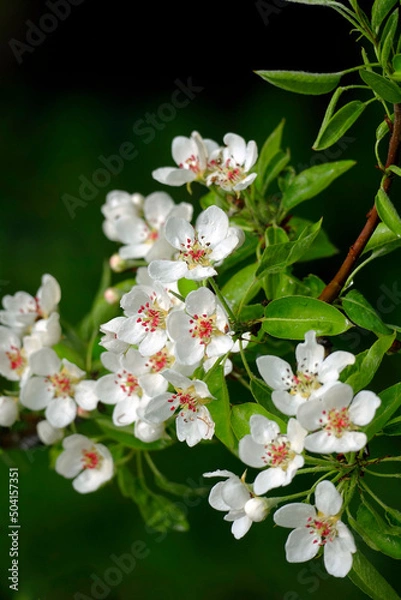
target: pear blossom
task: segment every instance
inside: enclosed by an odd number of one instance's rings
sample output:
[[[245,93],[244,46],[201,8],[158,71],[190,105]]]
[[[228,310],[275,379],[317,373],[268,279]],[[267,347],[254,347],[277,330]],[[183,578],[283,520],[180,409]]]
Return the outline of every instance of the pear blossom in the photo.
[[[207,386],[203,381],[196,379],[192,380],[171,369],[166,369],[162,374],[175,388],[175,393],[165,392],[150,399],[144,412],[144,418],[151,423],[159,424],[165,422],[178,410],[176,418],[176,430],[179,441],[185,441],[191,447],[199,443],[201,439],[213,439],[215,425],[205,404],[214,399]]]
[[[18,402],[18,398],[9,396],[0,396],[0,426],[5,427],[11,427],[18,419],[19,415]]]
[[[253,522],[261,522],[266,518],[272,505],[276,505],[276,501],[255,496],[250,485],[247,485],[242,478],[227,470],[216,470],[216,471],[204,473],[203,477],[223,477],[227,479],[218,483],[211,489],[208,500],[210,505],[215,509],[221,511],[228,511],[223,520],[232,522],[231,531],[236,539],[241,539],[249,530]]]
[[[52,445],[62,440],[64,436],[64,429],[60,428],[55,428],[45,419],[39,422],[38,421],[36,428],[38,436],[41,442],[46,445]]]
[[[321,397],[332,384],[338,380],[340,372],[348,365],[354,364],[355,356],[349,352],[341,351],[336,351],[325,358],[324,347],[316,341],[316,332],[312,330],[305,333],[305,341],[297,345],[296,350],[297,370],[295,375],[288,362],[279,357],[269,355],[258,357],[256,361],[259,372],[268,386],[273,389],[272,400],[276,407],[283,413],[290,416],[296,415],[300,406],[307,401]]]
[[[257,495],[263,494],[274,488],[290,484],[298,469],[304,465],[304,457],[300,454],[303,450],[304,440],[307,432],[294,417],[289,420],[286,434],[281,433],[279,425],[274,421],[267,418],[262,415],[255,414],[250,417],[250,434],[243,437],[239,444],[239,458],[247,465],[258,468],[270,467],[258,474],[254,482],[254,490]]]
[[[175,250],[164,237],[164,226],[168,218],[173,216],[187,221],[191,220],[193,209],[192,205],[184,202],[176,205],[170,196],[164,192],[155,192],[145,197],[143,208],[143,218],[133,215],[122,216],[114,224],[119,241],[124,244],[119,250],[120,257],[125,260],[143,258],[148,262],[154,259],[171,257]]]
[[[126,426],[136,421],[139,407],[141,406],[142,398],[148,396],[156,395],[166,391],[168,383],[160,373],[149,373],[150,369],[147,358],[143,357],[136,349],[130,348],[125,354],[117,355],[111,352],[106,352],[101,355],[102,364],[112,373],[100,377],[95,384],[95,393],[103,403],[115,405],[113,413],[113,423],[118,426]]]
[[[171,311],[167,318],[167,329],[170,339],[175,342],[175,355],[178,361],[185,365],[195,364],[205,358],[213,358],[222,356],[231,350],[234,344],[233,333],[230,329],[228,318],[214,293],[207,288],[202,287],[189,293],[185,301],[185,310]]]
[[[25,336],[21,342],[20,338],[11,328],[0,326],[0,375],[11,381],[19,381],[22,387],[25,383],[30,375],[29,356],[41,348],[42,346],[39,338],[32,336]]]
[[[333,452],[343,453],[361,450],[367,443],[367,435],[358,429],[372,421],[376,410],[381,404],[380,398],[371,391],[361,391],[354,397],[352,387],[339,382],[335,384],[319,399],[311,400],[299,407],[297,417],[299,421],[310,433],[305,440],[305,447],[308,451],[329,454]]]
[[[148,269],[150,278],[164,282],[176,281],[182,278],[199,281],[218,274],[213,267],[220,265],[228,255],[243,243],[244,239],[243,231],[239,228],[230,226],[228,217],[224,211],[216,206],[212,205],[200,213],[196,221],[195,228],[188,222],[182,218],[170,217],[166,223],[165,230],[165,236],[167,240],[178,252],[174,260],[161,259],[150,262]]]
[[[209,187],[214,184],[226,191],[233,191],[238,192],[247,188],[255,179],[258,174],[249,172],[256,162],[258,154],[256,142],[252,140],[247,143],[241,136],[233,133],[227,133],[223,139],[226,146],[213,153],[209,162],[209,167],[210,171],[206,179],[206,183]]]
[[[169,311],[175,304],[169,294],[159,282],[154,282],[152,287],[138,285],[133,287],[131,291],[124,295],[121,300],[121,306],[127,316],[118,329],[117,334],[117,339],[130,344],[137,344],[140,352],[145,356],[154,354],[163,348],[168,340],[166,325],[167,316]]]
[[[73,479],[72,485],[75,490],[80,493],[87,493],[95,491],[104,483],[112,478],[114,470],[113,460],[110,452],[103,444],[95,443],[90,439],[80,434],[73,434],[63,439],[63,446],[64,450],[58,457],[56,461],[55,468],[57,473],[69,479]]]
[[[276,511],[273,517],[275,523],[283,527],[294,528],[287,540],[285,547],[287,561],[293,563],[300,563],[314,558],[318,553],[320,548],[323,547],[324,564],[328,573],[336,577],[345,577],[352,567],[352,554],[357,551],[353,536],[347,527],[340,519],[340,513],[342,505],[342,496],[336,489],[332,482],[326,480],[321,482],[316,486],[315,497],[316,507],[302,503],[294,503],[283,506]]]
[[[42,348],[30,356],[29,360],[31,375],[21,391],[21,405],[36,411],[44,409],[46,418],[53,427],[62,428],[70,424],[76,418],[78,402],[86,410],[95,408],[97,401],[93,394],[94,382],[88,383],[84,378],[86,373],[77,366],[66,359],[61,360],[51,348]]]
[[[172,156],[178,167],[165,167],[157,169],[152,172],[152,177],[157,181],[164,184],[174,186],[179,186],[190,183],[193,181],[204,181],[208,166],[208,161],[210,156],[213,152],[217,151],[219,147],[217,143],[209,139],[203,139],[198,132],[193,131],[190,137],[178,136],[173,139],[172,146]]]
[[[39,319],[48,319],[52,313],[56,311],[61,297],[61,292],[60,287],[56,279],[51,274],[46,274],[42,276],[41,285],[38,290],[35,297],[24,291],[17,292],[14,296],[7,295],[2,299],[3,310],[0,310],[0,323],[9,327],[15,331],[18,335],[22,336],[30,332],[33,325]]]
[[[124,217],[139,217],[142,213],[143,206],[145,198],[142,195],[137,193],[131,194],[125,191],[119,190],[112,190],[106,196],[106,203],[101,206],[101,211],[105,218],[105,219],[102,225],[104,234],[112,241],[120,241],[116,226],[119,220]]]

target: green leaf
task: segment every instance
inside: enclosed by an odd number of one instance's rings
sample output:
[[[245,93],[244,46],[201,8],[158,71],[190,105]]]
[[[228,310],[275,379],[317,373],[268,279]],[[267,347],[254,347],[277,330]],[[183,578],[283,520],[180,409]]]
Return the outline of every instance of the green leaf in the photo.
[[[385,435],[392,436],[397,436],[401,435],[401,416],[399,416],[389,421],[385,427],[383,428],[383,432]]]
[[[329,148],[339,140],[350,128],[362,114],[367,104],[358,100],[354,100],[345,105],[340,109],[329,119],[327,123],[323,123],[320,129],[316,139],[313,145],[313,149],[317,151]]]
[[[179,280],[178,279],[177,285],[179,294],[183,296],[183,298],[186,298],[188,294],[192,291],[196,291],[199,287],[196,281],[185,279],[187,278],[183,278]]]
[[[309,288],[310,294],[304,294],[309,295],[315,298],[318,298],[323,290],[326,286],[325,282],[317,276],[313,274],[309,274],[309,275],[305,277],[302,281],[303,284]]]
[[[357,369],[346,379],[345,383],[349,384],[353,389],[355,394],[368,385],[373,378],[382,361],[384,356],[391,346],[395,338],[395,331],[393,334],[380,337],[369,349],[369,350],[362,354],[363,357],[361,362],[357,364]]]
[[[297,205],[317,195],[325,189],[338,177],[354,166],[355,161],[349,160],[345,160],[328,163],[320,164],[303,171],[297,175],[292,183],[283,195],[282,200],[282,206],[288,211]]]
[[[326,232],[321,227],[317,236],[311,245],[298,261],[300,262],[304,262],[332,256],[338,253],[338,250],[330,241]],[[290,228],[297,233],[313,223],[309,220],[298,217],[292,217],[289,223]]]
[[[175,503],[163,496],[153,493],[147,488],[143,478],[137,476],[132,474],[125,465],[119,467],[117,474],[117,479],[122,495],[132,500],[137,504],[143,519],[148,526],[157,531],[163,532],[174,531],[183,532],[189,530],[189,525],[184,512],[179,503]]]
[[[271,302],[265,309],[265,319],[263,322],[263,329],[273,336],[280,338],[298,340],[303,340],[306,332],[310,330],[315,330],[318,336],[330,335],[337,335],[346,331],[351,325],[347,318],[336,308],[324,302],[317,299],[303,296],[291,296],[278,299]]]
[[[231,423],[234,433],[238,440],[242,439],[246,435],[250,433],[249,421],[252,415],[256,414],[264,416],[268,419],[273,420],[279,425],[282,432],[286,432],[286,423],[267,411],[259,404],[249,402],[233,406],[231,414]]]
[[[203,379],[207,385],[211,394],[216,398],[208,404],[208,408],[215,424],[215,435],[225,446],[231,450],[235,449],[235,439],[230,424],[230,402],[229,395],[225,378],[223,366],[219,366],[210,370]]]
[[[401,405],[401,383],[398,383],[378,394],[381,399],[381,403],[376,412],[375,417],[371,423],[364,429],[369,441],[377,432],[381,431]]]
[[[228,302],[234,314],[240,306],[247,304],[254,298],[261,288],[261,284],[256,277],[256,272],[258,268],[258,262],[245,267],[237,272],[233,276],[223,287],[221,291],[224,297]]]
[[[262,182],[265,178],[265,174],[266,170],[272,159],[280,150],[283,131],[285,121],[284,118],[266,140],[259,155],[257,163],[257,170],[258,176],[256,181]]]
[[[202,196],[199,201],[202,209],[204,210],[210,206],[214,205],[219,207],[226,211],[227,211],[228,207],[228,202],[220,195],[212,189],[207,193]]]
[[[381,42],[380,61],[382,65],[386,65],[393,47],[394,37],[397,29],[399,12],[397,8],[390,16],[387,21],[383,31]]]
[[[359,506],[356,519],[367,535],[382,553],[396,559],[401,559],[401,538],[399,535],[392,533],[392,529],[370,505],[364,499],[362,504]]]
[[[378,335],[388,335],[392,334],[391,328],[384,324],[380,316],[377,312],[361,293],[356,290],[351,290],[346,296],[342,298],[342,305],[347,316],[358,326],[373,332]]]
[[[271,419],[275,420],[280,426],[281,429],[285,424],[287,417],[280,412],[273,403],[271,399],[271,393],[272,393],[270,389],[263,380],[256,377],[253,377],[250,383],[251,385],[251,392],[254,398],[259,405],[269,414]]]
[[[362,80],[381,98],[394,104],[401,102],[401,91],[397,84],[372,71],[363,70],[359,71]]]
[[[401,54],[398,54],[394,55],[392,60],[392,64],[394,71],[399,72],[401,72]]]
[[[392,231],[396,234],[396,236],[401,238],[401,219],[397,211],[386,192],[380,187],[376,196],[375,202],[376,208],[380,218],[385,225]]]
[[[367,254],[370,250],[375,257],[383,256],[401,247],[401,239],[390,229],[383,223],[380,222],[367,244],[362,254]]]
[[[365,531],[364,529],[357,520],[355,520],[353,516],[348,512],[348,521],[349,525],[353,528],[362,539],[366,545],[376,551],[379,551],[379,549],[373,541]]]
[[[255,73],[271,84],[288,91],[310,95],[319,95],[327,93],[336,88],[340,81],[342,74],[341,72],[333,73],[312,73],[300,71],[262,70]]]
[[[244,243],[229,256],[225,259],[223,264],[219,268],[219,274],[224,272],[225,273],[231,268],[238,268],[239,263],[247,259],[255,254],[259,241],[257,237],[253,234],[247,231],[243,233],[245,233],[245,239]]]
[[[400,598],[395,591],[362,553],[359,551],[353,555],[353,563],[352,568],[348,575],[349,579],[366,594],[373,600],[400,600]]]
[[[270,185],[283,171],[289,163],[290,159],[290,152],[287,150],[286,152],[279,150],[272,158],[266,168],[264,174],[263,179],[258,182],[258,177],[255,181],[255,185],[257,181],[258,183],[257,187],[261,192],[263,196]]]
[[[106,418],[99,418],[95,420],[97,424],[107,437],[122,444],[127,447],[140,450],[158,450],[166,448],[172,444],[172,440],[166,439],[161,439],[154,442],[146,443],[136,438],[133,433],[133,426],[119,427],[115,426],[111,420]]]
[[[372,7],[371,20],[372,27],[375,32],[377,32],[380,26],[387,15],[397,2],[399,0],[375,0],[375,1]]]
[[[296,241],[269,245],[265,249],[262,256],[260,264],[255,274],[259,277],[267,273],[276,273],[299,260],[312,244],[320,231],[322,220],[316,223],[305,227]]]

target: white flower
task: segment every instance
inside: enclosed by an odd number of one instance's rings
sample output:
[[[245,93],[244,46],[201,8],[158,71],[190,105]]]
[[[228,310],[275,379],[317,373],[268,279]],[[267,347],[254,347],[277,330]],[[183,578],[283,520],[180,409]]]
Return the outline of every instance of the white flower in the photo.
[[[178,361],[185,365],[195,364],[205,358],[212,358],[222,356],[231,350],[234,344],[227,316],[213,292],[203,287],[189,293],[185,302],[185,310],[172,311],[167,318],[167,329],[170,339],[175,342],[175,355]]]
[[[53,427],[46,419],[37,423],[37,433],[40,440],[43,444],[48,445],[52,445],[63,439],[64,435],[64,430],[59,428]]]
[[[132,290],[123,296],[121,302],[121,306],[127,316],[119,327],[116,335],[119,340],[132,344],[138,344],[138,348],[141,354],[145,356],[153,355],[164,347],[168,340],[166,328],[166,321],[169,310],[174,306],[174,304],[169,294],[160,283],[154,282],[152,287],[138,285],[133,287]]]
[[[42,345],[38,337],[28,336],[23,337],[22,344],[18,335],[12,330],[6,327],[0,326],[0,375],[11,381],[19,381],[21,386],[25,384],[30,374],[30,369],[28,359],[30,355],[40,349]]]
[[[241,479],[233,473],[227,470],[215,470],[217,471],[204,473],[203,477],[226,477],[226,481],[218,482],[211,490],[209,496],[209,504],[215,509],[221,511],[228,511],[223,520],[232,522],[231,531],[236,539],[242,538],[249,530],[253,522],[259,522],[264,520],[267,516],[271,506],[271,502],[264,498],[255,497],[250,487]]]
[[[88,493],[96,490],[104,483],[112,478],[114,469],[113,460],[109,450],[102,444],[96,444],[88,438],[79,434],[74,434],[67,437],[63,440],[64,451],[58,457],[56,461],[55,468],[56,472],[65,477],[70,479],[74,478],[72,485],[77,492],[82,493]]]
[[[190,138],[182,136],[178,136],[173,139],[172,146],[172,156],[178,167],[165,167],[154,170],[152,173],[153,178],[159,182],[167,185],[176,186],[180,186],[195,181],[203,181],[208,167],[208,160],[210,155],[218,149],[218,144],[212,140],[202,138],[198,132],[193,131]]]
[[[103,231],[107,238],[113,241],[120,241],[116,226],[119,220],[124,217],[136,217],[141,215],[144,201],[144,197],[140,194],[129,194],[128,192],[119,190],[112,190],[106,196],[106,203],[100,208],[105,218],[103,225]]]
[[[337,381],[340,373],[346,366],[355,363],[355,355],[342,351],[333,352],[325,359],[324,354],[324,347],[316,342],[316,331],[310,331],[305,334],[305,341],[296,347],[297,370],[295,376],[288,362],[276,356],[263,356],[256,359],[259,371],[266,384],[273,389],[272,400],[276,407],[283,413],[287,415],[296,415],[299,407],[308,400],[321,397],[332,384]]]
[[[159,373],[150,373],[151,368],[147,359],[136,350],[131,347],[125,354],[119,355],[109,352],[103,353],[101,357],[102,363],[111,373],[103,376],[96,381],[95,393],[103,403],[115,405],[113,413],[113,423],[118,426],[125,426],[133,423],[138,417],[138,412],[143,398],[148,392],[149,396],[159,394],[167,390],[168,382]]]
[[[342,383],[336,383],[319,399],[311,400],[299,407],[297,417],[302,425],[309,431],[314,433],[309,434],[305,440],[305,447],[308,451],[329,454],[333,452],[343,453],[361,450],[367,444],[367,437],[365,433],[358,431],[360,427],[369,424],[374,417],[376,409],[381,405],[381,399],[371,391],[361,391],[354,398],[352,387]]]
[[[53,276],[46,274],[42,276],[41,285],[35,297],[25,292],[17,292],[14,296],[6,295],[2,301],[4,309],[0,311],[0,323],[11,328],[20,336],[30,333],[30,329],[38,319],[48,319],[51,314],[56,311],[61,297],[61,292],[59,284]]]
[[[192,380],[168,368],[162,374],[176,389],[175,393],[166,392],[150,399],[144,413],[144,418],[151,423],[159,424],[166,421],[178,410],[176,421],[176,430],[179,441],[185,441],[191,447],[199,443],[201,439],[211,439],[214,434],[215,425],[208,410],[205,405],[213,399],[206,384],[198,379]]]
[[[295,418],[291,418],[288,423],[287,434],[280,433],[280,428],[276,422],[268,419],[262,415],[251,415],[250,422],[251,434],[241,438],[239,445],[239,457],[247,465],[258,468],[270,467],[257,475],[254,484],[254,490],[256,494],[261,495],[274,488],[287,485],[291,482],[297,471],[305,463],[301,454],[304,444],[304,439],[307,433]]]
[[[287,540],[285,548],[288,562],[295,563],[305,562],[315,557],[322,546],[323,549],[325,567],[328,573],[336,577],[346,577],[352,566],[352,554],[356,552],[356,548],[352,534],[347,527],[340,519],[339,515],[342,505],[342,497],[331,482],[326,480],[319,483],[316,488],[315,495],[316,508],[308,504],[294,503],[283,506],[276,511],[273,518],[275,523],[280,526],[294,528]]]
[[[77,412],[77,403],[86,410],[95,408],[97,401],[93,394],[94,382],[82,381],[86,373],[72,363],[65,359],[61,360],[53,350],[48,348],[42,348],[30,356],[29,362],[32,375],[21,390],[21,404],[32,410],[46,409],[45,414],[46,418],[53,427],[62,428],[68,425],[75,419]]]
[[[249,141],[247,145],[243,137],[233,133],[227,133],[224,137],[225,148],[219,150],[214,152],[209,162],[209,167],[210,171],[207,177],[206,182],[207,186],[216,185],[227,191],[233,191],[238,192],[245,189],[253,182],[257,175],[257,173],[247,174],[256,162],[258,154],[257,147],[255,141]]]
[[[150,263],[148,268],[149,274],[153,279],[165,282],[176,281],[184,277],[191,280],[200,281],[218,274],[213,267],[220,265],[227,256],[243,243],[244,239],[243,231],[237,227],[230,227],[228,218],[225,211],[214,205],[201,212],[196,221],[195,229],[187,220],[174,217],[169,218],[165,227],[165,236],[167,240],[178,252],[175,260],[155,260]]]
[[[143,208],[144,214],[143,218],[132,215],[122,216],[114,225],[118,236],[118,240],[124,244],[119,251],[120,256],[123,260],[144,258],[148,262],[155,259],[170,258],[175,250],[164,237],[164,227],[168,218],[173,216],[188,221],[192,218],[193,206],[183,202],[177,205],[166,192],[155,192],[146,197]]]
[[[19,414],[18,405],[18,398],[7,396],[0,396],[0,426],[5,427],[11,427],[15,422],[18,418]]]

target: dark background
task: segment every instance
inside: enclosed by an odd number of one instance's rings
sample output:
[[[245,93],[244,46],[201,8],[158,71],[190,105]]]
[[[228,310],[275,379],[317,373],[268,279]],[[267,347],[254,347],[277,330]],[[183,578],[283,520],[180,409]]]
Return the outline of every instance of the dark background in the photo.
[[[316,219],[324,215],[326,229],[342,253],[324,264],[310,265],[327,281],[359,230],[380,181],[373,152],[374,132],[383,116],[380,108],[371,107],[335,153],[314,155],[311,149],[329,97],[301,97],[272,88],[253,73],[259,69],[302,69],[312,71],[339,71],[360,62],[359,48],[345,21],[327,9],[292,5],[281,2],[128,3],[121,0],[108,3],[83,0],[56,28],[17,60],[14,40],[27,44],[28,30],[45,23],[43,16],[52,12],[45,2],[15,0],[0,7],[1,48],[0,110],[2,179],[0,241],[0,295],[21,290],[36,293],[42,273],[51,272],[62,284],[62,317],[75,324],[89,308],[100,278],[102,261],[116,249],[102,234],[100,208],[107,192],[115,188],[146,194],[162,188],[151,179],[151,169],[172,164],[170,145],[174,135],[189,135],[194,129],[219,141],[228,130],[257,141],[259,147],[282,118],[286,119],[284,145],[291,147],[294,166],[300,170],[324,160],[355,158],[358,166],[298,213]],[[91,597],[92,574],[101,578],[113,564],[110,556],[128,552],[134,540],[143,540],[150,554],[104,596],[112,599],[221,600],[298,600],[343,595],[362,598],[348,581],[328,579],[322,570],[313,573],[310,565],[287,565],[282,547],[288,532],[271,527],[271,521],[255,526],[242,542],[235,542],[220,514],[210,508],[205,499],[187,512],[193,530],[188,534],[171,534],[160,542],[144,530],[135,506],[120,496],[115,483],[85,497],[74,493],[69,483],[48,469],[48,455],[42,448],[12,454],[0,464],[1,520],[6,520],[6,467],[15,464],[20,467],[21,561],[19,593],[12,596],[16,600],[77,600],[77,592]],[[190,450],[182,445],[167,451],[159,460],[168,475],[183,482],[192,477],[197,483],[203,471],[229,467],[240,475],[241,464],[218,447],[208,444]],[[102,165],[99,156],[113,156],[126,141],[135,145],[138,154],[103,186],[98,185],[92,199],[76,209],[73,219],[63,200],[66,194],[77,197],[82,177],[91,180]],[[159,121],[151,143],[133,132],[134,124],[169,103],[178,81],[188,82],[203,89],[168,122]],[[391,290],[399,278],[397,262],[383,259],[379,266],[368,267],[357,283],[374,305],[383,293],[383,284]],[[8,543],[2,530],[0,592],[7,598]],[[392,359],[385,365],[383,381],[377,383],[376,392],[396,381],[399,364]],[[184,188],[167,189],[176,201],[188,199]],[[378,563],[391,578],[392,562],[379,558]],[[400,304],[395,302],[388,320],[396,322]]]

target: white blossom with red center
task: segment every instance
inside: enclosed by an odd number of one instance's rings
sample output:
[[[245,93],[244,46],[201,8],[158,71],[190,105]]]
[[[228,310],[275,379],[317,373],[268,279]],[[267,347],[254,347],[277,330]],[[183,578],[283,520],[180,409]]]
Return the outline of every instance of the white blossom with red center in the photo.
[[[21,386],[25,384],[30,374],[30,368],[28,359],[30,355],[38,350],[42,347],[38,337],[26,336],[23,338],[22,342],[17,334],[7,327],[0,326],[0,375],[11,381],[19,381]]]
[[[189,293],[185,301],[185,310],[172,311],[167,318],[167,328],[169,336],[175,343],[175,354],[178,361],[185,365],[196,364],[204,359],[219,357],[227,353],[232,349],[234,344],[233,337],[234,332],[230,330],[228,318],[214,293],[207,288],[203,287]]]
[[[214,152],[209,161],[209,173],[206,179],[207,186],[216,185],[227,191],[232,191],[239,192],[247,188],[255,179],[258,174],[249,172],[257,161],[258,153],[256,143],[252,140],[247,143],[241,136],[233,133],[227,133],[224,137],[225,147]]]
[[[191,447],[200,442],[201,439],[212,439],[215,426],[209,411],[205,405],[210,402],[213,398],[206,384],[200,380],[196,379],[192,380],[173,370],[167,369],[162,373],[166,380],[175,387],[175,392],[166,392],[150,399],[144,412],[144,418],[151,423],[162,423],[166,421],[177,412],[176,419],[176,430],[179,441],[185,441]]]
[[[273,389],[272,400],[276,407],[283,413],[290,416],[295,415],[302,404],[315,398],[319,398],[337,381],[342,370],[355,362],[355,356],[348,352],[336,351],[326,357],[324,347],[316,341],[316,332],[312,330],[305,334],[305,341],[296,347],[297,370],[295,375],[289,363],[277,356],[262,356],[257,359],[257,367],[262,377],[269,387]]]
[[[305,447],[308,451],[329,454],[333,452],[343,453],[361,450],[367,444],[367,436],[360,428],[370,423],[374,418],[376,410],[381,404],[380,398],[371,391],[361,391],[354,398],[352,387],[339,382],[334,385],[318,400],[312,400],[300,407],[297,417],[300,422],[310,433],[305,440]]]
[[[31,333],[36,321],[42,320],[46,321],[57,309],[61,296],[60,286],[54,277],[48,274],[42,275],[41,285],[34,297],[27,293],[22,291],[18,292],[13,296],[7,295],[2,299],[3,310],[0,310],[0,323],[11,328],[20,336]],[[52,331],[52,337],[46,345],[52,345],[58,342],[61,333],[58,329],[58,338],[55,331]],[[58,317],[54,317],[49,327],[57,329],[58,321]],[[47,332],[45,323],[43,323],[37,332]],[[57,341],[52,341],[55,336]]]
[[[111,190],[106,196],[106,203],[101,206],[101,211],[105,218],[102,225],[104,233],[108,239],[118,242],[121,241],[117,232],[116,225],[120,219],[128,217],[140,217],[143,212],[143,206],[145,199],[142,195],[137,193],[131,194],[125,191],[119,190]]]
[[[281,433],[277,423],[261,415],[254,414],[250,419],[250,434],[243,437],[239,444],[239,457],[247,465],[258,468],[270,467],[257,475],[254,484],[254,490],[256,494],[261,495],[274,488],[288,485],[294,477],[298,469],[303,466],[304,460],[301,454],[304,446],[304,439],[307,432],[294,417],[289,420],[286,434]]]
[[[172,217],[168,219],[165,229],[165,238],[177,252],[174,260],[155,260],[150,263],[148,269],[150,278],[164,282],[172,282],[183,278],[200,281],[217,274],[214,266],[220,265],[228,255],[243,243],[244,239],[243,231],[237,227],[231,227],[226,212],[214,205],[201,212],[196,221],[195,228],[188,222],[183,219]]]
[[[80,493],[88,493],[96,490],[113,476],[114,468],[113,460],[109,450],[103,444],[95,443],[87,437],[80,434],[73,434],[63,439],[63,451],[58,457],[56,461],[55,468],[56,472],[68,479],[73,479],[72,485],[75,490]]]
[[[209,158],[219,147],[217,143],[209,139],[203,139],[198,132],[194,131],[189,138],[184,136],[178,136],[173,139],[172,146],[172,156],[178,167],[164,167],[156,169],[152,173],[152,177],[157,181],[164,184],[174,186],[179,186],[190,183],[194,181],[204,181],[207,171]]]
[[[294,503],[283,506],[276,511],[273,518],[277,525],[294,529],[288,537],[285,547],[287,561],[293,563],[300,563],[314,558],[323,546],[324,565],[328,573],[336,577],[345,577],[352,567],[352,554],[356,552],[356,546],[352,535],[348,528],[340,519],[340,513],[342,506],[342,497],[330,481],[324,480],[316,486],[315,496],[316,508],[308,504],[300,503]]]
[[[60,360],[56,353],[50,348],[43,348],[29,356],[29,363],[31,371],[31,375],[22,389],[21,394],[21,404],[29,409],[37,411],[44,409],[46,418],[53,427],[62,428],[68,425],[75,419],[78,405],[87,410],[91,410],[96,407],[98,399],[94,393],[95,382],[84,380],[85,372],[66,359]]]
[[[148,396],[156,395],[166,391],[168,383],[160,373],[150,373],[151,369],[148,363],[148,358],[143,357],[136,349],[130,348],[125,354],[117,355],[107,351],[100,356],[103,364],[111,373],[100,377],[96,383],[95,393],[103,403],[115,405],[113,413],[113,421],[116,426],[126,426],[135,422],[138,417],[138,410],[145,402]]]
[[[171,296],[160,283],[154,282],[152,287],[138,285],[133,287],[132,290],[123,296],[121,302],[121,306],[127,316],[119,327],[117,333],[117,339],[132,344],[137,344],[139,350],[142,355],[147,356],[153,355],[164,347],[168,340],[166,325],[166,321],[169,310],[175,305]]]
[[[211,489],[208,500],[210,505],[217,510],[227,512],[223,520],[232,522],[231,531],[236,539],[241,539],[249,530],[253,522],[261,522],[266,518],[272,505],[277,503],[268,499],[257,497],[252,490],[252,486],[246,484],[243,476],[241,479],[233,473],[227,470],[215,470],[217,471],[204,473],[203,477],[223,477],[227,479],[218,483]]]
[[[143,218],[133,215],[126,215],[119,218],[114,225],[119,241],[124,244],[119,250],[119,256],[124,260],[144,258],[147,262],[160,258],[170,258],[176,250],[167,241],[164,234],[164,227],[168,218],[173,216],[188,221],[192,218],[193,209],[192,205],[184,202],[176,205],[171,197],[166,192],[154,192],[145,198],[143,208]]]

